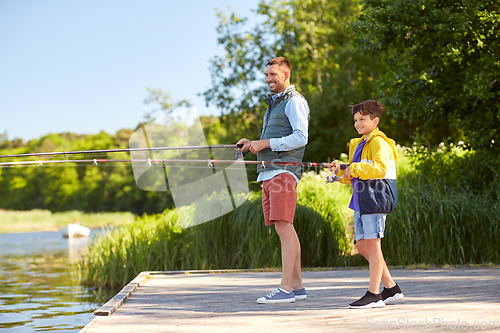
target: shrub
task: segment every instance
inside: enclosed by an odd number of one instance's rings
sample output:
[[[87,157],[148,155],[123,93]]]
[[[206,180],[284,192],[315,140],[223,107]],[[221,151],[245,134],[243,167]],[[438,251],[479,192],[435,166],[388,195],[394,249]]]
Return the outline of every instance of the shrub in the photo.
[[[400,179],[398,192],[399,200],[397,207],[394,212],[388,215],[385,236],[389,240],[382,242],[383,250],[388,264],[397,265],[405,265],[418,263],[433,264],[477,264],[500,261],[500,249],[497,244],[500,236],[500,208],[497,199],[492,198],[490,194],[476,194],[461,187],[452,187],[444,185],[437,186],[421,173],[406,175]],[[494,197],[499,195],[497,187]]]

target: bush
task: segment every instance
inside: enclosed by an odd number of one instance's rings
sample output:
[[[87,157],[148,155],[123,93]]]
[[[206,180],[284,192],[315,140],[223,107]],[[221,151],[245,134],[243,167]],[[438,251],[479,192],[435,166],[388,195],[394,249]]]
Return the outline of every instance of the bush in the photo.
[[[472,191],[477,194],[483,194],[491,190],[496,188],[496,184],[500,181],[500,158],[497,156],[492,156],[484,150],[476,151],[470,150],[465,143],[461,142],[457,144],[446,144],[442,143],[437,147],[432,149],[427,147],[421,146],[406,149],[410,159],[413,163],[415,168],[414,172],[424,175],[431,183],[438,187],[446,186],[447,187],[460,188],[464,191]]]
[[[479,264],[489,262],[500,262],[500,249],[497,244],[500,236],[500,208],[497,200],[491,197],[498,197],[499,191],[497,186],[494,194],[489,193],[476,194],[461,187],[452,187],[441,184],[438,186],[421,172],[414,174],[408,174],[400,178],[398,192],[399,199],[397,207],[394,212],[388,215],[385,235],[388,240],[382,242],[383,250],[388,264],[397,265],[405,265],[418,263],[433,264]]]

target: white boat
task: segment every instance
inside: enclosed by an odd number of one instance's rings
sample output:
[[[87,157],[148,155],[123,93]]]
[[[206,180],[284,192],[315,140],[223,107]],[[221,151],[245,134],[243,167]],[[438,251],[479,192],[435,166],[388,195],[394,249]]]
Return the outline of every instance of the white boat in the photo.
[[[67,226],[63,227],[59,230],[63,236],[63,237],[67,238],[82,237],[88,237],[90,234],[90,229],[86,227],[81,225],[77,222],[73,222],[73,223],[67,225]]]

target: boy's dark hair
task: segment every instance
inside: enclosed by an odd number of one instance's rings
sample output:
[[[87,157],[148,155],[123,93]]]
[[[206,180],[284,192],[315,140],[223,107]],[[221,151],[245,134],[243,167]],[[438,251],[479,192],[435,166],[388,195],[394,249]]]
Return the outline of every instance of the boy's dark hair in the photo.
[[[291,66],[289,61],[284,57],[278,57],[271,59],[267,64],[267,66],[270,66],[277,65],[281,67],[283,66],[287,68],[290,72],[291,70]]]
[[[375,119],[373,118],[378,117],[380,119],[382,114],[384,110],[385,109],[383,105],[375,100],[368,100],[352,106],[352,113],[353,117],[356,113],[360,113],[362,115],[369,115],[371,119]]]

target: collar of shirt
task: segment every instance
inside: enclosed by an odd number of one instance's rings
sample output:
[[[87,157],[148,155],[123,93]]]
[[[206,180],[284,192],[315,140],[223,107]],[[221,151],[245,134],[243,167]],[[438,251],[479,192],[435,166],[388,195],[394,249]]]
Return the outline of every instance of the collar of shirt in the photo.
[[[273,95],[272,95],[271,99],[272,97],[273,102],[279,97],[283,95],[283,92],[281,92],[281,93]]]

